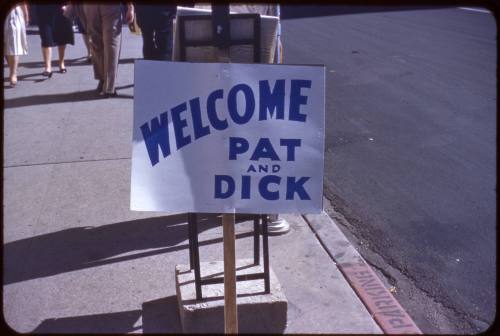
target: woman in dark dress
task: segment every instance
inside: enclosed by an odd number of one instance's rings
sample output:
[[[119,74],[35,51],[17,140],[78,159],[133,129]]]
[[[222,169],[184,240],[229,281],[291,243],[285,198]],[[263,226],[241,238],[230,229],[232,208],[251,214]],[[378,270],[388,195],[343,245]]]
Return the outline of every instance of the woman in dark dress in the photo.
[[[59,72],[63,74],[67,72],[64,62],[65,50],[67,44],[74,45],[74,35],[71,21],[63,15],[63,3],[57,4],[37,4],[36,7],[37,22],[41,39],[43,59],[44,59],[44,70],[43,75],[50,78],[52,74],[51,64],[52,54],[52,47],[57,46],[59,55]]]
[[[173,21],[176,15],[176,4],[157,4],[141,3],[135,0],[134,5],[137,18],[137,22],[142,32],[143,44],[143,58],[149,60],[172,60],[172,55],[173,31],[172,27]]]

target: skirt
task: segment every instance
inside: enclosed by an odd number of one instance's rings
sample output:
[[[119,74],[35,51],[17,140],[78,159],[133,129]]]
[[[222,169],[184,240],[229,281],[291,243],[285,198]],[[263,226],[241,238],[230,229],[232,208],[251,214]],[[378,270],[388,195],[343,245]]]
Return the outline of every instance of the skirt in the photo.
[[[74,35],[72,27],[72,22],[64,16],[60,5],[46,4],[36,4],[36,10],[37,20],[41,39],[42,47],[49,47],[60,46],[68,44],[74,45]]]
[[[28,45],[27,40],[26,33],[26,29],[24,17],[22,10],[20,6],[16,6],[15,8],[11,10],[5,21],[4,28],[4,54],[8,56],[25,55],[27,54]]]

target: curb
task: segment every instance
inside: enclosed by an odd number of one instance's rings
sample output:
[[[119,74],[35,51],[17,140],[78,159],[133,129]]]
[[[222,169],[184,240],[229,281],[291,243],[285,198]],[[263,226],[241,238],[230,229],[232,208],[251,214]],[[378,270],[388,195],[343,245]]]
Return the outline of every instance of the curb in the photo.
[[[303,215],[305,220],[311,228],[324,248],[336,264],[346,279],[368,310],[373,318],[385,334],[422,334],[422,332],[388,289],[384,285],[380,279],[347,239],[333,219],[331,219],[324,211],[320,214],[312,215]]]

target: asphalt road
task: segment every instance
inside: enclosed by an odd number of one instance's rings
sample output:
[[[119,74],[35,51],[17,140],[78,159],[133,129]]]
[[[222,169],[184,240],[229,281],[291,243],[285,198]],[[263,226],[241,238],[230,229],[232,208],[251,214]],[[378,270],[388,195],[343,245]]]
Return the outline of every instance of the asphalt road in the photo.
[[[404,10],[363,8],[303,6],[283,8],[284,21],[282,25],[285,63],[296,64],[325,64],[327,73],[326,120],[325,194],[339,213],[345,217],[344,225],[359,246],[364,257],[382,271],[397,291],[397,297],[424,332],[462,332],[483,330],[494,321],[496,297],[496,64],[496,26],[492,14],[456,8],[408,8]]]

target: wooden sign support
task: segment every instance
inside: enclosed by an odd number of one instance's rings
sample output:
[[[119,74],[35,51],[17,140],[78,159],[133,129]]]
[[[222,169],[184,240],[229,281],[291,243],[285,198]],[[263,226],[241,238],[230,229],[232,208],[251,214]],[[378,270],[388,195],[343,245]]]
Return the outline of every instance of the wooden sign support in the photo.
[[[234,212],[231,214],[222,214],[224,257],[224,329],[226,334],[234,334],[238,333],[237,299],[236,286],[236,275],[235,238],[235,215]]]
[[[232,213],[222,215],[223,233],[224,269],[224,330],[226,334],[238,334],[237,296],[236,287],[236,268],[235,245],[235,214],[234,209]],[[230,62],[229,51],[231,37],[230,27],[229,4],[219,5],[212,4],[212,31],[214,44],[218,49],[217,57],[219,62]]]

